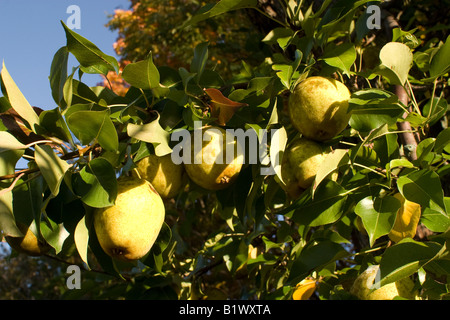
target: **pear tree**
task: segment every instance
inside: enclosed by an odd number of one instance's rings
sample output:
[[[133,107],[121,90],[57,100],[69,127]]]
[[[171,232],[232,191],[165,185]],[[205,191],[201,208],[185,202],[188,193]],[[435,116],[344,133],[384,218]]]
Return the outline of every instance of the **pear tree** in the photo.
[[[76,265],[83,270],[81,289],[94,281],[98,285],[87,290],[61,289],[61,298],[156,299],[204,299],[317,300],[382,298],[435,300],[448,299],[450,280],[449,239],[450,131],[448,121],[450,54],[449,22],[427,29],[399,23],[390,2],[363,1],[279,1],[281,6],[272,12],[259,0],[222,0],[208,4],[178,27],[179,32],[239,11],[262,18],[260,45],[266,48],[261,59],[242,60],[239,68],[224,76],[211,60],[208,42],[195,43],[186,66],[175,68],[154,63],[162,58],[149,51],[144,59],[127,64],[123,69],[115,58],[107,55],[97,45],[60,22],[67,41],[54,55],[49,78],[55,109],[33,107],[18,87],[4,62],[1,69],[0,128],[0,237],[11,244],[14,254],[35,254],[41,259],[54,258],[62,264]],[[128,85],[125,91],[115,92],[112,85],[87,86],[84,76],[112,74]],[[370,281],[370,288],[389,288],[389,295],[372,293],[362,283]],[[409,292],[404,294],[393,289],[397,283],[408,283]],[[69,71],[69,56],[77,61],[77,66]],[[245,132],[244,139],[236,139],[236,132]],[[307,293],[297,291],[308,282]]]

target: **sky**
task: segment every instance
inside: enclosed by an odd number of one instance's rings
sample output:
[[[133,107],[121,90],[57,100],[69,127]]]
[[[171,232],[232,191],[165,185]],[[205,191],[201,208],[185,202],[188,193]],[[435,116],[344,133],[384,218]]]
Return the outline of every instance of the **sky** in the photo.
[[[0,0],[0,70],[3,62],[19,88],[31,105],[47,110],[57,107],[51,96],[50,84],[48,78],[53,57],[59,48],[66,45],[65,33],[60,21],[64,22],[68,26],[73,24],[74,11],[67,11],[69,7],[75,5],[80,9],[80,29],[72,29],[96,45],[105,53],[118,58],[114,52],[113,45],[117,37],[117,33],[110,30],[105,26],[108,21],[108,15],[113,14],[115,9],[128,9],[130,5],[130,0]],[[100,75],[83,75],[83,82],[91,86],[101,81]],[[69,61],[69,73],[72,66],[79,65],[72,57]]]

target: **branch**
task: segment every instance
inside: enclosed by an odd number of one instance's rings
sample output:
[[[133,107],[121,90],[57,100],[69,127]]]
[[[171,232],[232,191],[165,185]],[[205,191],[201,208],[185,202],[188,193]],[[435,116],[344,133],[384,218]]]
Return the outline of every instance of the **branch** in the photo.
[[[404,148],[406,152],[406,156],[411,160],[417,160],[417,156],[416,151],[418,143],[412,130],[411,125],[408,121],[397,122],[397,126],[400,131],[402,131],[400,134],[400,139]],[[387,34],[387,39],[392,39],[392,30],[396,28],[400,28],[399,22],[395,19],[393,15],[385,10],[383,10],[382,15],[384,20],[383,24]],[[400,102],[406,106],[408,106],[409,100],[408,95],[406,91],[403,86],[399,85],[394,85],[394,92],[397,96]],[[404,120],[407,116],[407,111],[402,115]]]

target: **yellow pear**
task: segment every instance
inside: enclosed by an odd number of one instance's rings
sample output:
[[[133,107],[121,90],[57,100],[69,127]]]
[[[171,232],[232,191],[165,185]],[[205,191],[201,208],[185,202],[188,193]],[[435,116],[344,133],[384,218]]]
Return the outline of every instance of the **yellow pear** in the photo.
[[[371,290],[378,272],[379,272],[379,265],[371,265],[364,272],[359,275],[351,287],[350,292],[361,300],[391,300],[398,296],[408,299],[413,300],[416,298],[416,293],[414,290],[414,282],[409,278],[404,278],[398,281],[390,283],[372,291]]]
[[[392,241],[397,242],[407,237],[412,238],[415,236],[417,228],[421,215],[421,206],[404,198],[400,193],[396,193],[394,196],[401,202],[401,206],[397,213],[393,228],[389,232],[388,236]]]
[[[137,169],[141,178],[149,181],[163,199],[167,199],[172,198],[178,194],[183,186],[183,177],[184,169],[183,165],[177,165],[173,163],[170,154],[161,157],[151,154],[153,155],[148,156],[137,162]]]
[[[320,141],[328,140],[334,137],[343,131],[346,127],[350,118],[348,111],[350,92],[344,84],[334,79],[316,76],[307,78],[296,86],[289,99],[289,115],[293,126],[304,136],[313,140]]]
[[[302,137],[293,141],[288,147],[283,157],[281,171],[282,178],[285,183],[284,189],[294,198],[299,195],[313,183],[318,169],[327,154],[326,150],[318,143],[306,138]]]
[[[18,229],[24,234],[24,237],[16,237],[6,236],[5,238],[8,244],[14,249],[19,252],[21,252],[31,256],[38,256],[42,255],[46,253],[50,250],[50,246],[37,238],[35,234],[31,231],[29,227],[22,223],[18,222],[17,225]]]
[[[241,146],[232,134],[219,127],[206,127],[201,129],[196,129],[201,131],[203,137],[201,141],[196,141],[194,132],[191,141],[191,156],[190,163],[185,163],[185,168],[190,179],[203,188],[209,190],[220,190],[226,188],[236,180],[243,165],[244,157]],[[201,143],[201,149],[195,147],[195,143]]]
[[[127,261],[132,261],[137,260],[145,256],[150,250],[157,238],[162,227],[165,217],[165,209],[163,201],[157,192],[148,181],[131,176],[131,177],[124,176],[118,179],[118,195],[114,206],[98,209],[94,212],[94,225],[97,237],[100,244],[104,251],[110,256],[118,260]]]

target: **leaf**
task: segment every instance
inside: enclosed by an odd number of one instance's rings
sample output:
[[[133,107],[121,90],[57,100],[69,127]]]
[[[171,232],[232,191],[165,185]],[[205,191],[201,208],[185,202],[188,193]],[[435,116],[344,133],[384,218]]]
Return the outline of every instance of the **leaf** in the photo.
[[[430,68],[430,78],[434,79],[445,74],[450,71],[450,36],[448,36],[445,43],[441,46],[433,57],[431,61]]]
[[[447,212],[444,200],[444,196],[439,176],[435,172],[425,169],[416,171],[400,177],[397,181],[397,185],[400,192],[407,200],[415,202],[421,205],[423,210],[429,208],[447,216]]]
[[[74,144],[73,140],[72,135],[63,117],[62,116],[59,108],[55,108],[55,109],[43,111],[39,116],[40,122],[40,128],[46,131],[43,133],[48,136],[50,135],[71,143],[72,145]]]
[[[446,128],[439,133],[436,138],[434,149],[435,152],[440,153],[448,147],[450,143],[450,128]]]
[[[135,87],[140,89],[147,90],[160,87],[160,74],[156,66],[154,65],[151,51],[146,59],[135,63],[131,63],[126,66],[123,71],[122,74],[123,79],[131,85]]]
[[[412,238],[415,236],[417,228],[421,215],[421,209],[419,204],[410,201],[405,199],[400,193],[397,193],[393,196],[401,202],[401,207],[397,213],[393,228],[391,230],[388,235],[391,240],[395,242],[399,242],[403,239],[408,237]]]
[[[70,53],[72,53],[81,65],[83,72],[91,74],[102,74],[106,76],[110,70],[111,71],[119,72],[119,64],[115,58],[104,53],[94,44],[80,35],[70,29],[61,21],[65,31],[67,40],[67,48]]]
[[[326,50],[323,56],[318,60],[323,60],[329,65],[337,68],[347,75],[350,75],[351,72],[350,69],[356,59],[356,51],[355,46],[351,43],[345,43],[335,47],[328,51]]]
[[[11,150],[16,150],[25,148],[26,146],[20,142],[12,135],[9,132],[5,131],[0,131],[0,154],[4,151]]]
[[[80,140],[82,144],[87,145],[95,141],[99,143],[101,147],[108,151],[116,151],[119,145],[117,132],[113,123],[109,115],[110,113],[108,109],[103,111],[78,111],[70,114],[67,118],[67,124],[75,136]]]
[[[404,44],[397,42],[389,42],[380,50],[380,54],[381,66],[377,68],[374,72],[383,76],[389,79],[390,83],[394,85],[404,85],[408,77],[409,71],[412,65],[413,61],[413,55],[409,47]]]
[[[68,231],[64,227],[63,223],[59,224],[50,220],[48,218],[46,222],[41,222],[40,226],[40,230],[42,235],[47,243],[51,245],[55,250],[56,254],[60,253],[63,247],[65,241],[70,235]]]
[[[153,144],[155,148],[155,154],[158,156],[163,156],[171,153],[172,151],[169,145],[170,138],[170,134],[162,128],[159,122],[159,118],[147,124],[143,125],[138,125],[129,123],[127,127],[127,132],[129,136],[139,140]]]
[[[422,213],[420,222],[426,226],[430,230],[434,232],[443,232],[447,231],[450,227],[450,217],[429,208],[425,208]],[[446,197],[445,196],[444,200],[446,207],[450,206],[450,198]]]
[[[324,183],[322,183],[316,191],[313,199],[311,194],[306,194],[300,198],[300,202],[296,204],[296,209],[292,218],[292,220],[302,225],[307,225],[311,227],[324,225],[332,223],[338,220],[344,212],[343,211],[343,207],[347,198],[345,192],[346,190],[333,181],[329,180]]]
[[[288,283],[297,283],[299,279],[302,279],[309,275],[313,271],[319,271],[327,265],[345,257],[348,256],[348,252],[339,244],[326,240],[306,247],[302,250],[297,258],[293,262],[288,279]]]
[[[322,162],[318,168],[316,174],[312,189],[313,195],[320,184],[324,179],[332,173],[339,169],[340,167],[344,167],[350,164],[350,159],[348,155],[348,150],[344,149],[336,149],[329,153]]]
[[[64,46],[57,51],[54,56],[51,66],[49,79],[51,88],[52,96],[57,105],[60,105],[64,97],[64,87],[67,77],[67,71],[69,54],[68,50],[66,46]]]
[[[374,242],[380,237],[389,233],[394,223],[397,211],[400,209],[401,204],[399,200],[391,196],[386,196],[382,198],[378,197],[374,199],[370,196],[369,196],[359,201],[355,208],[355,213],[361,217],[364,227],[369,236],[370,246],[373,246]]]
[[[281,173],[281,163],[284,152],[288,139],[287,133],[285,127],[280,128],[276,129],[271,138],[270,148],[269,151],[270,163],[275,172],[275,173],[280,180],[283,181]]]
[[[191,62],[190,71],[191,73],[195,73],[197,76],[197,82],[198,84],[200,80],[204,70],[208,56],[208,42],[204,42],[199,44],[195,47],[193,61]]]
[[[40,146],[35,146],[35,160],[40,170],[52,193],[55,197],[59,192],[59,188],[65,174],[70,166],[67,162],[62,160],[56,155],[54,151],[50,146],[46,145]]]
[[[364,90],[360,90],[352,94],[352,95],[349,101],[349,109],[351,113],[350,125],[354,129],[361,132],[366,132],[379,127],[384,124],[390,126],[396,124],[398,118],[401,117],[404,112],[402,108],[397,104],[398,100],[396,96],[389,92],[377,89],[368,89]]]
[[[407,238],[400,242],[387,248],[384,253],[380,262],[380,274],[379,285],[382,286],[391,282],[394,282],[406,277],[410,276],[426,265],[428,263],[439,253],[442,248],[440,244],[433,242],[420,242]],[[377,282],[373,284],[377,287]]]
[[[79,175],[74,177],[73,186],[74,191],[86,205],[96,208],[101,208],[113,205],[117,196],[117,181],[115,171],[111,164],[105,159],[101,158],[97,158],[92,160],[80,171]]]
[[[212,117],[217,118],[218,125],[224,126],[233,116],[237,110],[243,107],[248,106],[246,103],[241,103],[233,101],[225,97],[220,90],[212,88],[204,90],[211,100],[211,113]]]
[[[197,12],[193,17],[184,23],[181,27],[182,28],[196,24],[200,22],[224,13],[235,10],[246,8],[256,8],[257,4],[257,0],[222,0],[215,4],[209,4],[204,7]]]
[[[16,225],[14,216],[13,211],[13,199],[12,192],[11,191],[3,193],[0,193],[0,232],[3,236],[22,237],[23,233],[20,231]]]
[[[74,241],[78,252],[81,258],[86,265],[90,265],[88,263],[88,252],[89,234],[89,230],[86,225],[86,220],[84,216],[78,223],[75,230],[74,237]]]
[[[3,68],[0,74],[2,82],[5,88],[8,99],[12,107],[17,113],[21,117],[28,122],[32,131],[35,132],[35,125],[39,125],[39,118],[34,110],[15,83],[5,66],[3,61]]]

